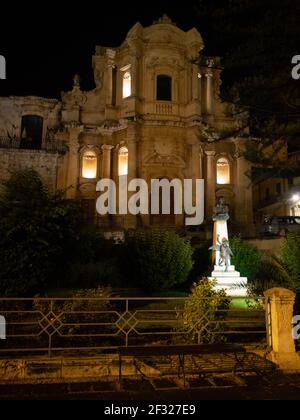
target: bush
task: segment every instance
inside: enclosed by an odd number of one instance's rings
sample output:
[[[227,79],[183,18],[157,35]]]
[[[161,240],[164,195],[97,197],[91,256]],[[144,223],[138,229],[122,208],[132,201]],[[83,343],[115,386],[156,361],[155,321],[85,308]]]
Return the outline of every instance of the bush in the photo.
[[[294,287],[299,293],[300,285],[300,235],[291,233],[290,232],[284,240],[282,248],[281,257],[283,263],[287,270],[290,275]]]
[[[223,311],[229,308],[230,300],[227,298],[224,290],[215,291],[213,287],[217,284],[215,280],[209,280],[206,276],[197,282],[193,284],[190,297],[188,297],[185,303],[183,313],[179,320],[180,322],[179,331],[183,332],[187,332],[187,338],[189,341],[196,342],[200,344],[205,343],[211,343],[223,341],[226,339],[224,335],[220,334],[225,328],[224,324],[221,321],[225,319],[226,312]]]
[[[189,284],[191,284],[198,280],[204,276],[208,276],[212,265],[212,261],[211,252],[209,249],[212,243],[206,241],[201,244],[193,247],[193,252],[192,256],[193,262],[193,267],[190,273],[189,278]]]
[[[262,256],[259,250],[255,247],[243,241],[237,237],[233,237],[230,241],[230,246],[233,252],[232,263],[241,274],[242,277],[247,277],[250,282],[257,280],[258,277],[263,264],[262,261]]]
[[[70,265],[66,273],[65,279],[63,283],[65,287],[80,287],[93,288],[99,286],[107,286],[120,287],[122,284],[122,280],[118,265],[116,259],[108,259],[97,262],[77,263]]]
[[[193,264],[192,259],[192,249],[189,243],[188,243],[174,232],[170,231],[156,229],[146,230],[132,231],[127,233],[125,239],[125,249],[127,264],[127,275],[133,278],[136,285],[148,291],[152,291],[167,290],[176,285],[184,283],[186,281]]]

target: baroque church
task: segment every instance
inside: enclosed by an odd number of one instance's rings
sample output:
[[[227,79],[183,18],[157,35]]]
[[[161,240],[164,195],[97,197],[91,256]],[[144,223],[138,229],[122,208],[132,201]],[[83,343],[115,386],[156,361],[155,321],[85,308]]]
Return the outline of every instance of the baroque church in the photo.
[[[235,137],[217,141],[209,141],[211,137],[216,138],[224,131],[236,130],[242,123],[233,116],[231,105],[220,101],[221,70],[219,58],[203,56],[204,42],[199,32],[194,28],[184,32],[165,15],[147,28],[137,22],[129,31],[121,46],[109,48],[97,46],[92,60],[95,88],[89,92],[81,90],[79,77],[75,75],[72,90],[62,93],[61,100],[28,96],[24,97],[0,97],[0,179],[6,179],[13,171],[31,167],[37,170],[50,190],[65,190],[68,197],[81,200],[88,218],[105,229],[122,229],[156,225],[182,227],[184,223],[184,215],[127,215],[99,216],[96,212],[96,185],[100,178],[110,178],[118,184],[119,175],[127,175],[129,180],[140,177],[150,183],[151,179],[205,179],[205,211],[203,228],[208,238],[211,233],[211,220],[213,209],[219,197],[223,196],[230,209],[231,224],[241,233],[249,234],[253,223],[252,192],[247,175],[248,165],[242,154],[243,140]]]

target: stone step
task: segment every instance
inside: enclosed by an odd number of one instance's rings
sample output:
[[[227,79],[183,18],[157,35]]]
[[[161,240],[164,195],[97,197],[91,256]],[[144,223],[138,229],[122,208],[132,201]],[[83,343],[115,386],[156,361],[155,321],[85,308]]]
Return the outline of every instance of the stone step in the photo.
[[[221,266],[214,265],[214,271],[223,272],[225,270],[225,266],[219,267]],[[235,271],[235,267],[234,265],[230,265],[229,267],[228,265],[228,270],[226,271],[230,272],[234,272]]]
[[[213,277],[221,278],[225,277],[231,277],[236,278],[240,277],[240,273],[236,271],[231,272],[227,272],[213,271],[211,275]]]
[[[234,285],[247,284],[247,278],[245,277],[223,277],[217,276],[219,277],[209,277],[210,280],[215,279],[217,280],[217,284],[230,285]]]

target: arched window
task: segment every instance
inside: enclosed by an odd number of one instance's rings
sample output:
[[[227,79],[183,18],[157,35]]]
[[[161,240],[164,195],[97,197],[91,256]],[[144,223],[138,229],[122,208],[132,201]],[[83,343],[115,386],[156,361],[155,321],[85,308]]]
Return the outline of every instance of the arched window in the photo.
[[[131,96],[131,73],[129,72],[125,72],[123,76],[123,98],[127,98],[127,97]]]
[[[118,158],[118,174],[119,176],[128,175],[128,149],[125,147],[121,147],[119,151]]]
[[[170,76],[166,75],[158,75],[157,78],[156,95],[156,99],[160,101],[171,101],[172,99],[172,79]]]
[[[217,184],[229,184],[230,182],[230,167],[228,159],[224,157],[220,158],[219,158],[217,162]]]
[[[83,155],[82,160],[82,177],[84,178],[91,179],[95,179],[97,176],[97,157],[96,153],[92,150],[86,150]]]
[[[20,147],[26,149],[40,149],[42,144],[43,126],[43,118],[39,116],[35,115],[26,115],[22,117],[21,128],[21,140]]]

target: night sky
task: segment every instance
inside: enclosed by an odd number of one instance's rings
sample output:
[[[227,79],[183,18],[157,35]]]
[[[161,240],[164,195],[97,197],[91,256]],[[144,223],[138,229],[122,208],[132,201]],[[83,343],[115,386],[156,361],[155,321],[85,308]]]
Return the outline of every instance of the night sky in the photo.
[[[83,90],[92,89],[93,85],[91,60],[94,52],[95,45],[116,46],[121,44],[130,28],[138,21],[145,26],[149,25],[166,12],[181,28],[186,29],[196,26],[204,36],[201,19],[197,13],[197,0],[178,1],[174,0],[157,0],[134,2],[127,0],[121,1],[85,0],[81,3],[64,0],[57,1],[37,2],[28,1],[18,2],[12,1],[1,4],[0,45],[0,54],[5,56],[7,63],[7,81],[0,80],[0,96],[13,95],[36,95],[59,98],[61,90],[68,90],[72,85],[72,78],[75,73],[79,73],[81,77]]]

